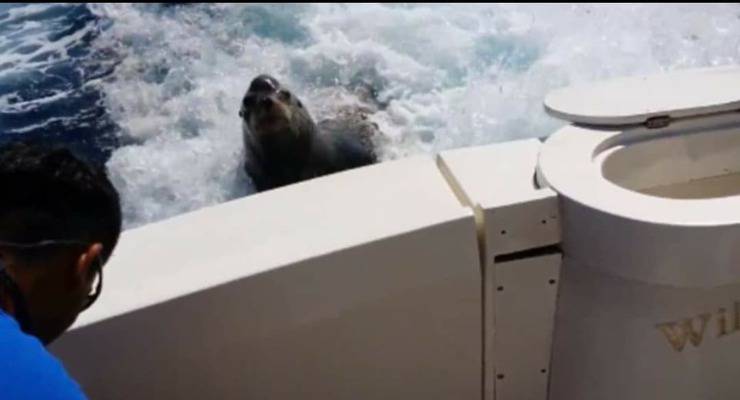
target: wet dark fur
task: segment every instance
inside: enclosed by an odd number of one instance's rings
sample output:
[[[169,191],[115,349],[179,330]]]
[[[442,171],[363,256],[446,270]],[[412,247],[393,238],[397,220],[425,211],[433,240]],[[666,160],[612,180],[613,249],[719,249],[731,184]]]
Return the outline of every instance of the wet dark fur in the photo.
[[[360,111],[343,112],[334,119],[321,121],[317,126],[299,99],[269,75],[260,75],[252,81],[243,99],[239,114],[242,119],[242,126],[246,151],[245,169],[253,181],[258,191],[268,190],[320,176],[375,163],[377,158],[371,137],[377,133],[377,126],[366,119],[366,115]]]

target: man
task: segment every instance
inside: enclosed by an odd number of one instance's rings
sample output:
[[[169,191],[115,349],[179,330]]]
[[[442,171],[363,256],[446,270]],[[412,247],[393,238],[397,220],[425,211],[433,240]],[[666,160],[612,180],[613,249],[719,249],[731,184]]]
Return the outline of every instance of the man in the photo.
[[[121,213],[118,195],[104,173],[80,161],[67,151],[60,149],[45,149],[39,146],[19,143],[0,147],[0,399],[85,399],[81,389],[67,374],[62,366],[44,347],[64,332],[76,319],[79,313],[91,305],[100,293],[102,282],[102,267],[110,256],[118,240],[121,228]]]

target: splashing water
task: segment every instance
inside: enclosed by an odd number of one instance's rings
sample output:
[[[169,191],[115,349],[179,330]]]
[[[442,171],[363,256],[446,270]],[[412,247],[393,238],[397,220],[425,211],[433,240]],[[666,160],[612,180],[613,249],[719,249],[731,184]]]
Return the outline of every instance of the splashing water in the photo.
[[[546,92],[565,85],[608,78],[694,67],[740,63],[740,5],[376,5],[144,5],[108,4],[84,6],[0,5],[0,139],[32,134],[80,147],[92,158],[103,160],[122,197],[126,227],[132,227],[252,193],[249,179],[240,168],[243,155],[240,122],[237,114],[241,98],[251,78],[264,71],[278,78],[302,98],[316,120],[331,115],[339,105],[358,101],[345,89],[361,81],[372,84],[388,107],[370,116],[386,135],[379,152],[384,160],[454,148],[549,134],[562,124],[545,115],[541,104]]]

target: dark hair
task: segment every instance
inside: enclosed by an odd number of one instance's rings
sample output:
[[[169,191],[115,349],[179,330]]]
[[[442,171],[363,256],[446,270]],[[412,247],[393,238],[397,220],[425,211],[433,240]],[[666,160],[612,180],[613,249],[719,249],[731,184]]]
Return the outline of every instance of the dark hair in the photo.
[[[89,243],[99,242],[103,244],[103,262],[109,258],[118,240],[121,229],[121,214],[119,196],[103,169],[86,163],[74,156],[69,150],[22,142],[16,142],[0,147],[0,240],[24,243],[31,243],[47,240],[74,240]]]

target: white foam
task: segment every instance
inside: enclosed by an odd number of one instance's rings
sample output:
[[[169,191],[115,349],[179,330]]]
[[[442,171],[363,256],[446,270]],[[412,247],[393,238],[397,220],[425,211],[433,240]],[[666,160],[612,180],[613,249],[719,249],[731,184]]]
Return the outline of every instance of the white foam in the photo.
[[[336,103],[353,101],[339,88],[362,76],[380,87],[382,100],[390,101],[388,108],[372,116],[386,134],[382,149],[383,159],[518,138],[547,135],[561,124],[545,116],[540,102],[549,90],[573,83],[680,68],[740,63],[740,7],[733,5],[520,5],[323,5],[292,6],[194,5],[159,11],[153,6],[93,5],[95,12],[114,23],[96,42],[97,48],[112,48],[124,57],[112,81],[103,85],[111,115],[123,129],[122,136],[137,143],[115,151],[108,166],[123,197],[127,227],[135,226],[247,194],[252,191],[241,172],[241,134],[237,110],[244,91],[253,76],[266,71],[292,87],[317,118],[330,115]]]

